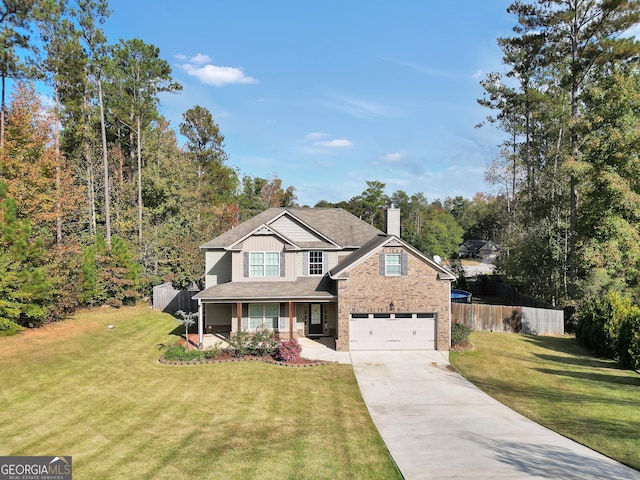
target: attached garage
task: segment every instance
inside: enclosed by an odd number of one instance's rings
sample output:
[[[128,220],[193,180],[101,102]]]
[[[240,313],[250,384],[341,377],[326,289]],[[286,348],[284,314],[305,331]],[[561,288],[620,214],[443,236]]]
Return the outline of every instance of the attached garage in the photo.
[[[434,313],[352,313],[349,318],[349,338],[350,350],[436,350],[436,317]]]

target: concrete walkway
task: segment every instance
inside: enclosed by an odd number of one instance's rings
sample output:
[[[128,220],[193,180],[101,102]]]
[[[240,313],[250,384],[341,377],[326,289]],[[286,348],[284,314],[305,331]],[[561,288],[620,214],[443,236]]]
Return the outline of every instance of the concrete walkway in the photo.
[[[301,357],[309,359],[336,362],[344,364],[351,364],[350,352],[337,352],[335,349],[335,340],[330,337],[309,338],[305,337],[302,337],[297,340],[302,348]]]
[[[351,359],[362,394],[376,425],[405,479],[544,479],[617,480],[640,479],[640,472],[625,466],[547,429],[525,418],[485,394],[453,370],[446,356],[439,352],[429,351],[409,351],[351,352]]]

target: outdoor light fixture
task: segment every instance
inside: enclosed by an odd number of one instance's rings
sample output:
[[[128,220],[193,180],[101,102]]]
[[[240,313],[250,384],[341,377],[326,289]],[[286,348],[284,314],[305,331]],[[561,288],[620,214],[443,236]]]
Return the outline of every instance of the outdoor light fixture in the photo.
[[[392,300],[389,305],[389,309],[390,311],[394,311],[395,307],[395,306]]]

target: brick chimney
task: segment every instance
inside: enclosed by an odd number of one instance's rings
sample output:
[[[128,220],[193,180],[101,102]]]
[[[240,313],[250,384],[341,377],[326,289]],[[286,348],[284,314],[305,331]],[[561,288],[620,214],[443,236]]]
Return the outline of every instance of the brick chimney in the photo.
[[[386,209],[386,233],[400,238],[400,208],[395,208],[392,204],[392,206]]]

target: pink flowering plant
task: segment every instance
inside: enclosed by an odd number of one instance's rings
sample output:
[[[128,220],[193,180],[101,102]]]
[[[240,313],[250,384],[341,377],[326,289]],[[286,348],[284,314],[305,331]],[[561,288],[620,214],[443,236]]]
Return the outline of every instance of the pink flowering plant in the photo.
[[[298,360],[300,357],[301,351],[302,349],[296,338],[286,341],[282,341],[279,345],[278,350],[274,357],[278,361],[290,362]]]

